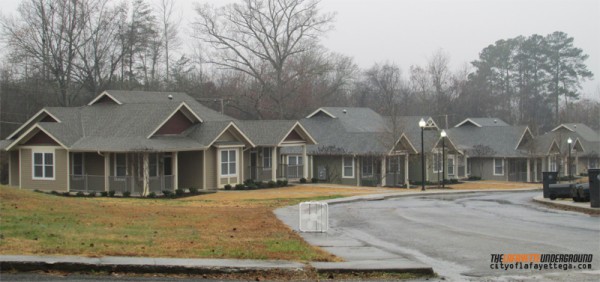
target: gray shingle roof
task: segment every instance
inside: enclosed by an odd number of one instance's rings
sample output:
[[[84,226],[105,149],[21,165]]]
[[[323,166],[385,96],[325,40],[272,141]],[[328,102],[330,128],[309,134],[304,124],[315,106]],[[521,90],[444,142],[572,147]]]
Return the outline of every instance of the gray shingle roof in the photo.
[[[258,146],[275,146],[279,144],[286,136],[285,136],[297,121],[293,120],[241,120],[236,122],[237,126]]]
[[[468,118],[456,125],[456,127],[460,125],[463,126],[469,124],[475,123],[480,126],[482,127],[499,126],[510,126],[509,124],[498,118]]]
[[[516,149],[518,143],[526,128],[526,126],[503,126],[473,127],[468,126],[464,127],[453,128],[446,130],[449,137],[453,140],[455,145],[461,150],[467,151],[472,150],[475,145],[484,145],[489,147],[496,153],[492,156],[503,157],[523,157],[528,155],[526,153]]]

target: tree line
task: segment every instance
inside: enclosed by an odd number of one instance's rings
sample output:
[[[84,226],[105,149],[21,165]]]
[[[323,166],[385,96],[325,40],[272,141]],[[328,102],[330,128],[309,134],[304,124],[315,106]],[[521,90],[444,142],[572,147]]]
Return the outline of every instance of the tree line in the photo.
[[[14,16],[4,15],[0,20],[4,56],[0,68],[0,137],[4,137],[43,106],[79,106],[106,89],[112,89],[185,92],[219,111],[222,103],[226,114],[243,119],[298,119],[320,106],[352,106],[369,107],[385,115],[431,115],[442,125],[451,125],[467,117],[498,117],[510,123],[529,125],[537,132],[542,132],[561,122],[582,122],[599,129],[600,103],[596,100],[579,99],[582,81],[594,77],[585,64],[588,57],[583,50],[575,46],[573,37],[559,31],[546,35],[531,35],[499,40],[483,49],[474,62],[454,71],[450,66],[450,55],[441,50],[435,51],[424,65],[409,66],[406,71],[396,63],[382,62],[365,69],[358,68],[352,57],[326,49],[321,43],[323,36],[332,29],[335,14],[321,12],[318,0],[244,0],[221,7],[198,5],[192,26],[183,26],[175,0],[159,0],[158,4],[147,0],[120,1],[104,0],[24,0]],[[193,32],[193,45],[184,47],[182,33],[185,28]]]

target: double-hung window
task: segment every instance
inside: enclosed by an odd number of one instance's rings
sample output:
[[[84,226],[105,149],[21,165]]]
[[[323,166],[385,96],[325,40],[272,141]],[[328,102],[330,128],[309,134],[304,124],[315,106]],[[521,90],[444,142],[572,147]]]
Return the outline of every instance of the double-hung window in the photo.
[[[227,177],[236,176],[237,174],[236,167],[237,169],[237,150],[233,149],[228,149],[226,150],[221,150],[221,176],[223,177]]]
[[[495,158],[493,159],[494,165],[494,171],[493,175],[504,175],[504,159]]]
[[[343,157],[343,173],[342,177],[345,178],[354,178],[354,159],[351,157]]]
[[[152,177],[157,177],[158,175],[158,167],[159,169],[158,162],[158,155],[155,153],[151,153],[153,154],[149,154],[149,176]]]
[[[369,177],[373,176],[373,158],[369,157],[361,158],[362,176]]]
[[[46,180],[54,180],[54,152],[39,152],[33,151],[33,179]]]
[[[433,154],[433,172],[435,173],[442,172],[442,162],[443,154],[441,150],[436,150]]]

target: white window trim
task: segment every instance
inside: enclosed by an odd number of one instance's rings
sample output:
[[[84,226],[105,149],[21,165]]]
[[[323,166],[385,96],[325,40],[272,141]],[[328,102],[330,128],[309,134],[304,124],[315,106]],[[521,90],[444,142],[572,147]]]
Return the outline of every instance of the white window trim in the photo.
[[[74,152],[71,158],[71,175],[74,177],[78,178],[82,178],[85,174],[85,154],[82,152]],[[81,158],[82,162],[81,166],[82,168],[82,174],[79,175],[79,174],[76,175],[74,170],[75,166],[74,161],[75,161],[75,157],[73,157],[77,154],[81,154]]]
[[[55,180],[56,174],[56,158],[55,149],[41,148],[34,148],[36,149],[32,149],[31,158],[31,172],[32,180]],[[42,154],[47,154],[45,153],[50,153],[53,155],[52,158],[53,164],[52,162],[53,177],[45,177],[45,156]],[[40,154],[41,152],[42,156],[43,156],[42,161],[43,173],[44,177],[36,177],[35,174],[35,155],[36,153]]]
[[[493,175],[496,176],[503,176],[505,171],[505,164],[504,159],[498,158],[493,158]],[[501,174],[497,174],[496,171],[496,160],[498,160],[502,161],[502,166],[501,164],[502,169],[502,173]]]
[[[355,161],[353,157],[342,157],[342,178],[354,178],[355,170]],[[351,162],[352,173],[350,176],[346,176],[345,173],[345,167],[346,169],[345,160],[347,158],[351,158],[352,161]]]
[[[123,181],[125,180],[127,176],[127,172],[128,160],[126,153],[116,153],[112,155],[114,155],[113,164],[114,164],[113,169],[113,174],[114,180]],[[117,156],[121,154],[125,156],[125,175],[121,176],[117,176]]]
[[[219,152],[220,159],[219,162],[219,167],[221,168],[220,175],[222,177],[237,177],[239,169],[238,168],[238,149],[220,149]],[[233,151],[235,155],[235,163],[236,171],[234,174],[228,173],[230,174],[224,174],[221,167],[222,167],[223,161],[222,157],[222,152],[228,152],[228,162],[227,160],[228,168],[229,171],[229,164],[233,162],[230,162],[229,159],[229,152],[232,151]]]
[[[588,160],[588,169],[595,169],[600,167],[598,167],[600,164],[600,160],[597,158],[589,157]],[[592,167],[592,160],[595,160],[595,167]]]

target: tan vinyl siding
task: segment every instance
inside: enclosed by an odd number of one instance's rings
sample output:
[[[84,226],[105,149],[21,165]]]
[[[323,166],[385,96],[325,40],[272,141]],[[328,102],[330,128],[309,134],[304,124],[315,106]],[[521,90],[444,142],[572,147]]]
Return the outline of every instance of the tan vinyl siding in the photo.
[[[205,151],[206,153],[206,189],[213,189],[217,188],[217,165],[216,152],[216,148],[212,147]]]
[[[35,189],[47,191],[67,191],[68,168],[67,159],[67,151],[59,148],[54,149],[54,180],[37,180],[32,179],[32,150],[28,148],[26,149],[21,149],[21,153],[22,161],[21,166],[22,174],[21,176],[22,180],[21,187],[25,189]]]
[[[353,178],[342,178],[342,173],[343,169],[342,164],[342,156],[313,156],[313,167],[312,165],[313,173],[313,177],[319,178],[318,171],[320,167],[325,167],[327,171],[328,182],[333,183],[337,183],[347,185],[351,185],[356,186],[357,183],[356,178],[357,175],[356,170],[356,158],[354,164],[355,165],[354,170],[355,170]]]
[[[226,130],[218,139],[218,141],[223,141],[221,142],[230,141],[238,141],[236,137],[229,131],[231,130]]]
[[[243,151],[243,162],[242,167],[243,165],[243,171],[242,180],[245,180],[251,178],[250,161],[250,150],[245,150],[247,151]]]
[[[18,187],[19,185],[19,170],[20,172],[19,163],[19,151],[11,151],[7,153],[10,154],[10,165],[9,163],[10,169],[10,174],[9,185],[12,186]]]
[[[476,176],[480,177],[484,180],[498,180],[502,181],[507,180],[508,164],[507,160],[504,161],[504,175],[493,175],[494,169],[494,163],[493,158],[468,158],[471,163],[471,176]]]
[[[203,184],[203,151],[192,151],[188,152],[178,152],[178,183],[179,187],[184,188],[194,187],[197,188],[202,188]]]

